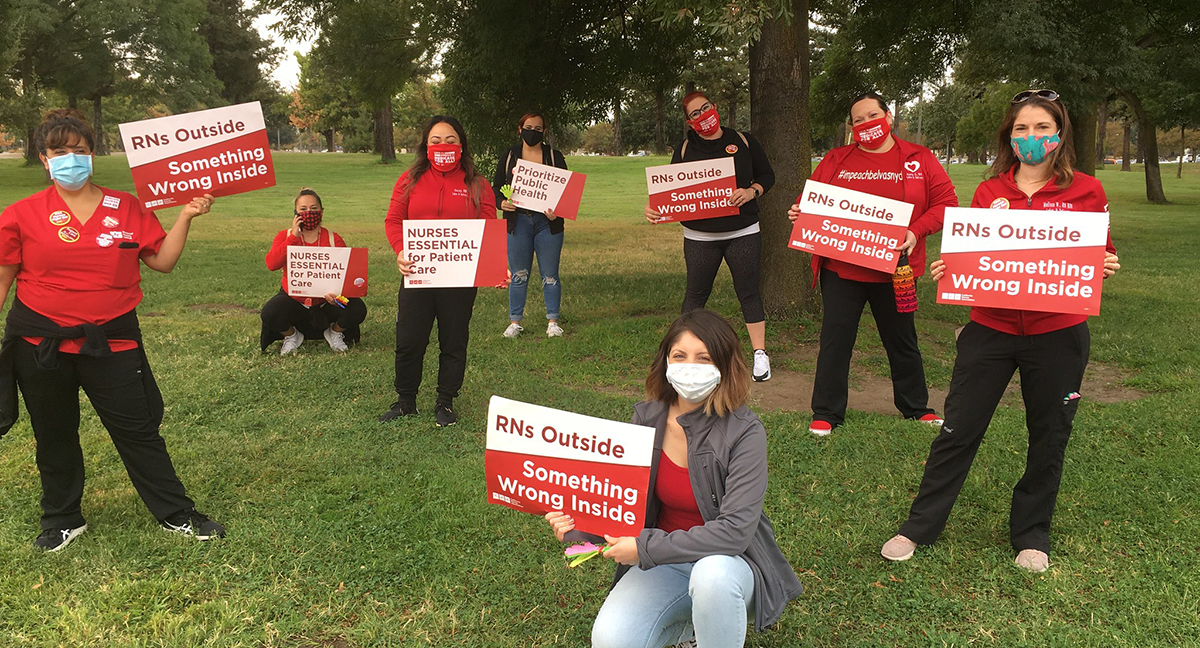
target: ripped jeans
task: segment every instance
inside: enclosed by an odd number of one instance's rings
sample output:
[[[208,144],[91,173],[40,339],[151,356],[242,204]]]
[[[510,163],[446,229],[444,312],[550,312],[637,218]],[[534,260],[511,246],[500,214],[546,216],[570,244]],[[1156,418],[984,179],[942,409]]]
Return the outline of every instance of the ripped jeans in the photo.
[[[508,262],[512,276],[509,288],[510,321],[518,322],[523,319],[529,281],[535,252],[537,259],[548,320],[559,320],[562,288],[559,276],[559,262],[565,234],[551,234],[548,220],[544,215],[519,212],[514,215],[514,231],[508,235]]]

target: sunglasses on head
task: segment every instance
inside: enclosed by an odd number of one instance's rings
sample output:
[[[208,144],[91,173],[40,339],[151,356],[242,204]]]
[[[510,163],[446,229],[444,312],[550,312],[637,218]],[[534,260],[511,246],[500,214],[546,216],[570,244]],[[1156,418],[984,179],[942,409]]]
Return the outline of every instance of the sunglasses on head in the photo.
[[[1043,98],[1049,101],[1057,101],[1059,98],[1059,94],[1052,90],[1042,89],[1036,90],[1028,90],[1017,93],[1012,99],[1011,104],[1014,105],[1021,103],[1035,96]]]

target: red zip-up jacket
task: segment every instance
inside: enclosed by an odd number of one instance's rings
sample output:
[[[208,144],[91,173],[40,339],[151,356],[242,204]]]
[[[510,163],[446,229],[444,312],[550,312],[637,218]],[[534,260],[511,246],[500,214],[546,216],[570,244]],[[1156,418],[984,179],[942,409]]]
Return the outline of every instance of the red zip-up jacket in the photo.
[[[1014,178],[1015,166],[1005,174],[985,181],[977,188],[971,204],[971,208],[1016,209],[1096,212],[1108,212],[1108,202],[1101,184],[1095,177],[1075,171],[1072,183],[1064,188],[1059,188],[1054,178],[1031,197],[1027,196],[1018,188]],[[1063,329],[1085,322],[1089,316],[1010,309],[973,307],[970,312],[970,320],[1001,332],[1014,335],[1035,335]],[[1109,234],[1105,249],[1114,255],[1116,251]]]
[[[280,231],[273,240],[272,245],[265,257],[265,263],[268,270],[274,271],[282,268],[286,265],[287,246],[341,247],[346,247],[344,240],[337,234],[321,226],[317,241],[311,244],[307,243],[300,237],[295,237],[290,234],[290,229]],[[287,276],[286,271],[281,278],[281,285],[283,290],[287,290]],[[298,301],[303,302],[312,298],[292,297]]]
[[[916,278],[924,274],[926,256],[925,237],[938,232],[942,229],[946,207],[958,207],[958,201],[955,189],[947,173],[930,149],[893,137],[902,157],[904,170],[903,201],[914,205],[913,216],[908,228],[916,236],[917,242],[908,257]],[[838,180],[837,174],[847,156],[853,151],[857,143],[832,149],[818,164],[810,178],[815,181],[850,188],[847,184]],[[812,259],[813,285],[816,287],[824,257],[814,255]]]
[[[408,181],[408,171],[403,172],[395,185],[385,223],[385,230],[389,242],[398,255],[403,249],[403,221],[410,219],[483,219],[496,217],[496,204],[491,188],[482,176],[477,176],[476,181],[479,200],[478,205],[473,204],[469,190],[465,182],[465,174],[460,167],[446,174],[431,168],[419,177],[411,191],[406,197],[404,189]]]

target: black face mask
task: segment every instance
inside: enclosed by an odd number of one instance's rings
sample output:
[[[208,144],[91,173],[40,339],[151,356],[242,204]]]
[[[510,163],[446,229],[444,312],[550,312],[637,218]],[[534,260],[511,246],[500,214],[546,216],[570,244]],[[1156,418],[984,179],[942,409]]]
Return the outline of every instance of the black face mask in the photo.
[[[544,135],[543,132],[531,129],[522,129],[521,136],[526,145],[533,146],[541,143]]]

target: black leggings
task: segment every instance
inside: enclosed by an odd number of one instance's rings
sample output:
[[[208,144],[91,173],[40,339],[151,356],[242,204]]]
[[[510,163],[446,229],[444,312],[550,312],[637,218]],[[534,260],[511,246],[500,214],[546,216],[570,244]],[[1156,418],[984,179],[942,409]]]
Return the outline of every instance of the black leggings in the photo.
[[[759,289],[760,283],[761,233],[755,233],[728,240],[714,241],[699,241],[684,238],[684,250],[687,273],[687,283],[685,296],[681,311],[685,313],[705,306],[711,293],[714,281],[723,259],[729,267],[735,291],[740,302],[745,322],[749,325],[765,321],[764,310]]]
[[[346,344],[356,344],[360,338],[360,326],[366,318],[367,311],[364,301],[359,298],[350,298],[344,309],[325,302],[323,298],[314,298],[314,306],[307,308],[281,290],[264,305],[261,312],[262,328],[260,339],[262,350],[275,341],[283,338],[282,333],[295,326],[307,339],[318,339],[330,325],[335,323],[344,330]]]

